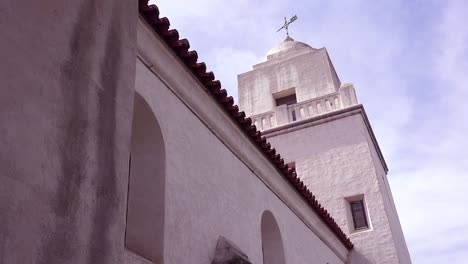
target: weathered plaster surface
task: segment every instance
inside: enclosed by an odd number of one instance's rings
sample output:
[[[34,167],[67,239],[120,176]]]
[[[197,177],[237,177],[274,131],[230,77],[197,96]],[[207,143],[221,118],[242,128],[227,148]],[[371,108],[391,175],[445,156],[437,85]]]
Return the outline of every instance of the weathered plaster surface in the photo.
[[[136,5],[134,1],[99,1],[87,0],[65,1],[50,0],[46,1],[1,1],[0,6],[0,58],[0,76],[2,93],[0,102],[0,263],[123,263],[123,236],[125,221],[128,152],[135,66],[136,38]]]

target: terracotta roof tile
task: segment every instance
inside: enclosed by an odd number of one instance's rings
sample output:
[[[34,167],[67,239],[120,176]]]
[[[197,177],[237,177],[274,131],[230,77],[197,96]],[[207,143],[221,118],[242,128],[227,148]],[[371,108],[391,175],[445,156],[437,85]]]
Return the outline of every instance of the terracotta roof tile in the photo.
[[[227,95],[227,91],[222,88],[219,80],[215,80],[215,76],[213,72],[206,72],[206,64],[197,62],[198,58],[198,54],[195,50],[190,51],[190,45],[188,39],[180,39],[178,31],[174,29],[169,30],[170,22],[166,17],[159,18],[159,11],[156,5],[148,5],[148,0],[139,0],[139,11],[142,16],[152,28],[166,43],[194,75],[210,92],[214,100],[219,103],[246,134],[259,148],[278,170],[289,183],[293,186],[309,205],[340,240],[346,248],[353,249],[353,244],[343,231],[339,227],[326,209],[324,209],[304,183],[298,178],[294,169],[290,168],[285,164],[283,159],[261,134],[253,124],[251,119],[245,116],[245,112],[239,112],[238,106],[234,105],[234,101],[232,97]]]

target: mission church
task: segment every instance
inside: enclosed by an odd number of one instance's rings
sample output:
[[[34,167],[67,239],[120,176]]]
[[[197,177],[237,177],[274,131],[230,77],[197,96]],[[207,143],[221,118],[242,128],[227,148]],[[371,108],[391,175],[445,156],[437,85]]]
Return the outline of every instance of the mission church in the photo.
[[[238,75],[239,106],[230,96],[189,45],[159,12],[158,8],[144,0],[85,0],[67,1],[49,0],[44,3],[9,1],[1,4],[0,34],[3,60],[0,67],[3,92],[0,101],[0,263],[50,263],[263,264],[353,264],[412,263],[410,258],[387,178],[388,169],[362,104],[358,102],[353,84],[341,83],[326,48],[315,48],[289,37],[268,52],[266,60],[253,66],[252,70]]]

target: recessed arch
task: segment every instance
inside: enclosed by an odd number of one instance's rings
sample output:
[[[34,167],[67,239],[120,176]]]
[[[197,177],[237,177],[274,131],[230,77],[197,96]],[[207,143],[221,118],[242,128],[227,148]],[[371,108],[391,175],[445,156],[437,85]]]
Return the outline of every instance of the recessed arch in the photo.
[[[284,249],[281,234],[277,222],[275,218],[271,212],[267,210],[262,214],[261,221],[261,235],[262,239],[263,261],[264,264],[285,264],[285,260]]]
[[[164,241],[165,183],[165,149],[163,136],[158,122],[151,108],[144,98],[139,94],[135,92],[132,127],[131,146],[129,169],[129,177],[127,211],[127,218],[125,238],[125,244],[126,248],[149,260],[159,263],[163,263]]]

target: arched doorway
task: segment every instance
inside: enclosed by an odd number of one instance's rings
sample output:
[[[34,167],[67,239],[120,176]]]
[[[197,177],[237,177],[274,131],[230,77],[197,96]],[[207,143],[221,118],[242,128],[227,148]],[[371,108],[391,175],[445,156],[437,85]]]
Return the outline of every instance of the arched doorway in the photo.
[[[263,264],[285,264],[285,260],[283,244],[280,231],[277,223],[273,215],[270,211],[266,211],[262,214],[261,223],[261,235],[262,239],[263,259]]]
[[[164,236],[165,186],[165,152],[163,136],[158,123],[150,107],[143,97],[135,93],[131,143],[127,212],[127,220],[125,240],[125,244],[126,248],[145,258],[153,261],[156,263],[163,263]]]

